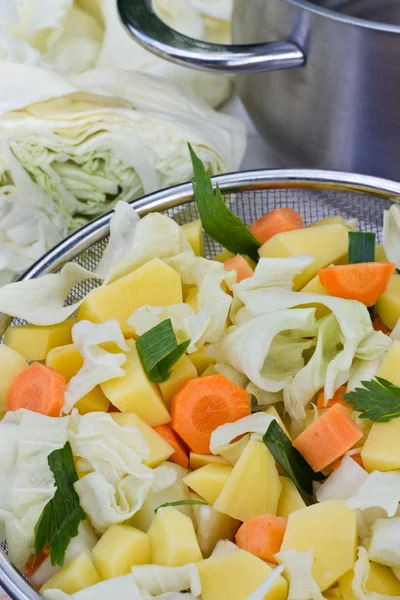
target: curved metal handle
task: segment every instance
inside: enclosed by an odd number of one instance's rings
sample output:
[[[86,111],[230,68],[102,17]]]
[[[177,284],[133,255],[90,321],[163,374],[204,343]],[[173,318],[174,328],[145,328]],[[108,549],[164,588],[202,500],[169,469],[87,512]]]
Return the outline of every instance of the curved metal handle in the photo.
[[[305,56],[302,50],[295,44],[291,42],[277,42],[242,45],[226,45],[209,43],[193,39],[174,30],[159,19],[152,9],[150,0],[117,0],[118,8],[122,22],[135,40],[148,50],[161,57],[178,64],[201,70],[235,73],[268,71],[301,66],[305,63]]]

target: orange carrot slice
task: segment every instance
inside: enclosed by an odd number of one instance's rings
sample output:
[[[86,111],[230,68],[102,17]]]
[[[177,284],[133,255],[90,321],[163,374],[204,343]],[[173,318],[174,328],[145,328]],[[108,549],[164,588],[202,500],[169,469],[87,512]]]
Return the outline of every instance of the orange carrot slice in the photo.
[[[395,264],[387,262],[385,263],[373,262],[375,263],[360,263],[336,266],[322,269],[319,272],[319,278],[322,285],[326,288],[330,295],[348,299],[358,300],[367,306],[373,306],[381,295],[386,291],[391,277],[395,269]]]
[[[225,270],[229,271],[236,270],[237,274],[237,282],[241,281],[252,276],[254,272],[246,260],[239,254],[229,259],[224,262],[224,266]]]
[[[22,408],[49,416],[56,417],[60,416],[61,409],[64,403],[64,395],[66,382],[63,376],[47,366],[34,362],[14,379],[9,393],[7,409],[11,411],[15,411]]]
[[[302,455],[316,473],[331,464],[353,447],[356,442],[360,440],[363,434],[361,430],[348,414],[344,407],[340,403],[336,403],[312,423],[294,440],[293,445]]]
[[[373,323],[373,327],[375,331],[380,331],[387,335],[388,335],[392,332],[391,331],[382,321],[379,317],[375,317]]]
[[[320,409],[329,408],[335,404],[338,403],[345,407],[349,408],[353,408],[354,405],[348,403],[344,400],[343,395],[346,391],[346,386],[340,386],[336,391],[333,397],[325,404],[325,400],[324,391],[322,390],[319,392],[317,400],[317,408]]]
[[[249,225],[249,229],[262,244],[278,233],[299,229],[304,227],[304,223],[301,215],[291,208],[286,207],[282,208],[277,208],[264,215]]]
[[[249,396],[245,390],[221,374],[215,374],[190,380],[185,383],[175,395],[172,401],[171,412],[171,426],[189,447],[191,451],[201,454],[210,454],[209,446],[211,434],[218,426],[235,421],[252,413]]]
[[[36,571],[46,559],[49,556],[50,552],[49,546],[46,543],[42,550],[40,551],[35,560],[35,555],[32,553],[28,558],[25,567],[25,574],[29,580]]]
[[[263,560],[271,563],[278,564],[274,557],[275,553],[279,552],[282,544],[287,522],[285,518],[276,516],[272,514],[265,514],[248,519],[242,524],[236,534],[235,540],[238,547],[251,553]]]
[[[333,470],[337,470],[341,465],[344,457],[343,456],[334,461],[329,467]],[[353,454],[355,455],[350,455],[350,458],[353,460],[363,468],[364,468],[364,465],[360,454]]]
[[[189,458],[185,446],[181,440],[178,436],[168,424],[156,426],[152,428],[175,450],[168,460],[173,462],[187,469],[189,465]]]

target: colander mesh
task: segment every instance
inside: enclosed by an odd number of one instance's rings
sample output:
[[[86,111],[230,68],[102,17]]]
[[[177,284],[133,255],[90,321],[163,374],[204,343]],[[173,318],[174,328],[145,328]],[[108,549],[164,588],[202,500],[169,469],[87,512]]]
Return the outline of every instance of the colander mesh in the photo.
[[[326,217],[336,215],[341,216],[346,220],[357,218],[359,222],[358,228],[362,231],[374,231],[377,235],[377,241],[381,242],[381,233],[383,218],[383,211],[390,207],[391,201],[383,197],[370,194],[362,194],[334,189],[333,183],[330,190],[327,183],[323,189],[318,190],[314,189],[281,187],[274,189],[256,189],[236,192],[224,195],[225,200],[232,211],[248,224],[274,208],[291,207],[298,211],[303,217],[306,225]],[[75,257],[74,261],[93,271],[100,260],[106,246],[108,237],[106,237],[85,250]],[[163,212],[174,219],[180,225],[196,220],[198,216],[196,205],[192,200]],[[77,284],[70,294],[67,300],[68,304],[79,300],[100,283],[93,280]],[[209,259],[221,250],[221,246],[206,235],[204,236],[205,256]],[[14,319],[11,326],[22,322]],[[7,545],[2,543],[2,548],[7,551]]]
[[[298,211],[303,217],[306,225],[328,216],[340,215],[346,220],[357,218],[359,222],[359,230],[364,231],[374,231],[377,235],[377,241],[381,241],[381,232],[383,216],[383,211],[390,207],[391,201],[377,196],[332,190],[322,190],[292,189],[265,189],[244,191],[225,195],[224,197],[231,210],[236,214],[247,224],[257,219],[270,210],[281,207],[291,207]],[[93,270],[99,261],[107,243],[106,237],[76,257],[75,261],[89,269]],[[198,213],[195,202],[191,201],[163,212],[169,216],[181,225],[197,219]],[[66,302],[71,303],[80,299],[97,285],[93,280],[76,285]],[[221,246],[205,234],[204,238],[205,256],[209,259],[221,250]]]

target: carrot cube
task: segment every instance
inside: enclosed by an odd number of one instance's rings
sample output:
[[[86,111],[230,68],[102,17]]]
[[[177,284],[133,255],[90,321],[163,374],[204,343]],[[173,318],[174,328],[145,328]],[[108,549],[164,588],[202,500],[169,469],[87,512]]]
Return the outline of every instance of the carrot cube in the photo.
[[[278,564],[274,557],[275,553],[279,552],[282,544],[286,528],[287,519],[270,514],[265,514],[248,519],[242,524],[237,533],[235,539],[238,547],[251,553],[263,560],[271,563]]]

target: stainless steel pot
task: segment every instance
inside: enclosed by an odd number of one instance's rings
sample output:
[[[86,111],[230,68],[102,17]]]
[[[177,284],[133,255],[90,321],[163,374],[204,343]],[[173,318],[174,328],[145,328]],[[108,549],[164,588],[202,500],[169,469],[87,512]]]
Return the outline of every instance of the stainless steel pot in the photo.
[[[117,0],[122,21],[134,38],[150,51],[173,62],[199,69],[238,73],[237,82],[240,95],[252,119],[264,138],[270,142],[286,165],[293,167],[325,168],[371,174],[400,180],[400,0],[317,0],[313,3],[306,0],[235,0],[232,29],[235,45],[225,46],[193,40],[171,29],[154,14],[149,0]]]

